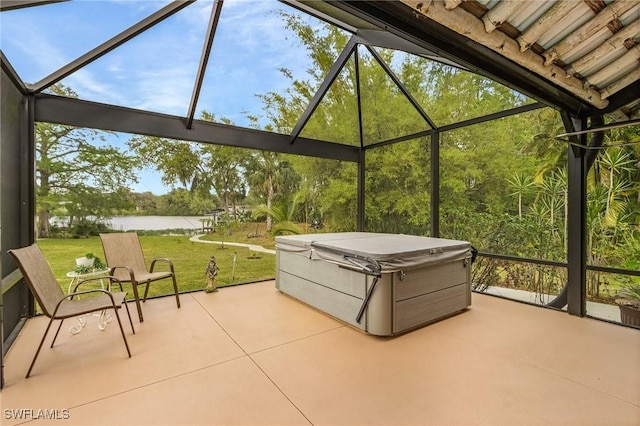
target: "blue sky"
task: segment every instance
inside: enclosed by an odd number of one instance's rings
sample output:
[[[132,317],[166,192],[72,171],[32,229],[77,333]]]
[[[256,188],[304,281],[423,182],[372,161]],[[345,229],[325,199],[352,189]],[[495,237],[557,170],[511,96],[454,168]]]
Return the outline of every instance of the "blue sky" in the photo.
[[[182,116],[186,116],[213,2],[209,0],[200,0],[111,52],[64,79],[62,83],[70,87],[83,99]],[[290,69],[295,77],[303,79],[310,62],[276,10],[297,11],[275,0],[225,0],[204,81],[196,116],[203,110],[231,119],[236,125],[247,126],[247,114],[260,116],[262,112],[257,94],[273,91],[281,92],[289,85],[278,70],[282,67]],[[168,1],[126,0],[76,0],[1,13],[0,18],[2,51],[25,82],[35,83],[168,4]],[[151,191],[160,195],[168,190],[160,181],[160,175],[151,170],[143,170],[140,174],[140,183],[132,187],[134,191]],[[123,134],[109,140],[111,144],[123,146],[130,136]],[[320,21],[308,18],[313,25],[321,25]]]

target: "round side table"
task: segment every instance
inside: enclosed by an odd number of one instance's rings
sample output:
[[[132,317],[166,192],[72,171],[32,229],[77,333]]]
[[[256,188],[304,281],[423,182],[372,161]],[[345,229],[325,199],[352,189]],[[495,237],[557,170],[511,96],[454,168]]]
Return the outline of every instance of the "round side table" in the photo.
[[[71,279],[68,288],[68,295],[72,292],[74,286],[79,282],[85,279],[107,277],[109,274],[110,269],[104,269],[102,270],[97,270],[85,273],[80,273],[73,271],[68,272],[66,276]],[[107,314],[104,310],[99,314],[95,314],[99,316],[98,326],[100,330],[105,330],[107,325],[112,319],[110,314]],[[77,320],[79,325],[70,327],[69,332],[72,334],[78,334],[86,324],[85,317],[78,317]],[[100,279],[99,282],[102,289],[105,289],[104,279]],[[110,281],[107,279],[107,290],[110,291]]]

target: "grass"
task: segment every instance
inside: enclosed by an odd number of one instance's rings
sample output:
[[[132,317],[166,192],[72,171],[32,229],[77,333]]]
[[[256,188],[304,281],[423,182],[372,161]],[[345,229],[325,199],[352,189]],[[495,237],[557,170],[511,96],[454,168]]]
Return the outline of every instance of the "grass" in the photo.
[[[231,235],[223,236],[221,229],[206,235],[200,239],[215,241],[228,241],[245,243],[262,246],[271,249],[275,249],[275,240],[274,236],[266,232],[266,225],[263,223],[241,223],[232,228]],[[304,233],[315,233],[306,223],[296,223],[296,226]],[[328,230],[324,230],[321,232],[328,232]]]
[[[220,245],[191,242],[188,236],[139,236],[148,267],[154,258],[167,258],[172,260],[175,268],[179,291],[183,292],[203,289],[207,283],[205,269],[210,256],[214,256],[220,269],[216,278],[216,285],[220,287],[227,285],[271,279],[275,277],[275,255],[255,252],[241,247],[227,246],[223,249]],[[84,239],[44,239],[36,241],[47,258],[59,283],[66,293],[70,280],[65,274],[75,269],[75,258],[84,256],[89,250],[104,261],[104,254],[99,237],[91,237]],[[165,295],[173,293],[171,280],[162,280],[151,284],[149,296]],[[250,243],[261,245],[256,240]],[[227,241],[232,241],[232,234]],[[155,268],[159,269],[160,262]],[[131,291],[124,288],[131,295]]]

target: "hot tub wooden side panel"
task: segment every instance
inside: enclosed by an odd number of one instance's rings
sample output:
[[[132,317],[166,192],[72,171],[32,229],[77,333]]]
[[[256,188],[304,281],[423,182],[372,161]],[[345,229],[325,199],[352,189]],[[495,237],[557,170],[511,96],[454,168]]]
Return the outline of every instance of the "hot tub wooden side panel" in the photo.
[[[401,280],[397,275],[394,275],[395,290],[395,301],[400,301],[423,295],[423,294],[441,290],[458,285],[468,283],[469,279],[469,271],[468,262],[461,260],[438,264],[407,272],[404,279]]]
[[[366,275],[357,272],[342,268],[335,264],[311,259],[301,254],[283,251],[277,253],[277,262],[276,287],[284,293],[361,330],[366,331],[367,325],[367,318],[362,318],[361,323],[356,323],[356,317],[366,293]]]
[[[367,321],[364,317],[359,324],[356,321],[356,315],[362,303],[362,299],[357,298],[352,296],[321,285],[317,283],[302,279],[287,272],[280,272],[279,290],[286,294],[307,304],[352,326],[360,329],[366,331],[367,325]]]
[[[277,264],[276,269],[281,272],[287,272],[304,280],[316,283],[334,290],[356,297],[360,299],[364,299],[366,292],[364,275],[355,271],[340,267],[334,263],[327,262],[320,260],[313,260],[302,254],[298,253],[282,251],[278,251],[276,259]]]
[[[388,336],[403,333],[464,310],[471,304],[470,277],[470,258],[437,264],[405,272],[391,272],[383,273],[378,282],[360,323],[355,321],[366,294],[373,281],[373,276],[349,269],[327,261],[311,259],[300,252],[291,252],[278,250],[276,257],[276,286],[280,291],[367,333],[380,336]]]
[[[402,301],[396,303],[393,329],[395,334],[407,331],[462,311],[468,307],[467,300],[467,287],[464,283],[456,286],[447,288]]]

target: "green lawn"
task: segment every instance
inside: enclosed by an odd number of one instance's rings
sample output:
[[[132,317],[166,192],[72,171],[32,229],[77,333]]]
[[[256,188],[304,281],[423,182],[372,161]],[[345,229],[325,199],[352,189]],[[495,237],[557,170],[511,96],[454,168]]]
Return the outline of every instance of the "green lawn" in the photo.
[[[139,236],[148,266],[153,258],[170,258],[174,264],[180,292],[203,289],[207,282],[205,271],[210,256],[214,255],[220,268],[216,281],[218,286],[272,279],[275,275],[275,255],[253,252],[245,248],[228,246],[223,249],[220,245],[190,242],[188,236]],[[104,261],[104,255],[99,237],[92,237],[85,239],[43,239],[37,241],[38,246],[42,249],[50,264],[58,281],[66,293],[70,279],[65,275],[75,268],[75,258],[84,256],[88,252],[92,252]],[[151,284],[149,296],[169,294],[173,292],[170,280],[163,280]]]

